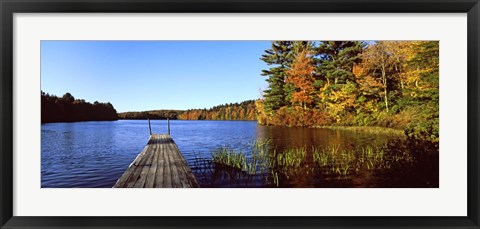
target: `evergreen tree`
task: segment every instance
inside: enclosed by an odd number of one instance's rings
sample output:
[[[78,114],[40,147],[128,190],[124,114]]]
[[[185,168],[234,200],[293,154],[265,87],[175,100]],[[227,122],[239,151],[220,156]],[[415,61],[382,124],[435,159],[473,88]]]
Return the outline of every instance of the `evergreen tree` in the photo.
[[[365,44],[364,42],[356,41],[323,41],[316,49],[316,53],[318,57],[317,64],[317,85],[320,86],[324,84],[323,80],[330,84],[345,84],[349,79],[353,81],[354,77],[352,72],[354,64],[359,62],[360,58],[359,54],[363,51]]]
[[[286,84],[287,70],[291,63],[293,58],[292,45],[292,41],[273,41],[270,49],[265,50],[265,52],[260,59],[268,64],[272,66],[267,70],[262,70],[261,76],[269,77],[265,80],[269,83],[269,88],[263,91],[265,101],[263,102],[264,108],[267,113],[271,113],[274,111],[287,104],[286,95],[285,89],[289,87]]]

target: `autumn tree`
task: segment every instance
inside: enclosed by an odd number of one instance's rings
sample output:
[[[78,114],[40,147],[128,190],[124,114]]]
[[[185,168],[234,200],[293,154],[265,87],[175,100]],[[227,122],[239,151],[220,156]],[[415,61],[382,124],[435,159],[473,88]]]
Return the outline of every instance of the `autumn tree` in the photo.
[[[439,140],[439,41],[416,41],[411,44],[413,52],[413,56],[408,62],[409,69],[408,72],[410,87],[410,92],[409,107],[417,106],[422,108],[415,114],[416,119],[412,120],[405,129],[407,136],[411,138],[424,140],[437,141]]]
[[[394,42],[388,41],[381,41],[375,44],[370,45],[362,55],[363,62],[361,68],[365,68],[366,78],[370,78],[371,85],[376,85],[377,80],[379,80],[382,86],[383,91],[381,95],[385,104],[385,108],[388,113],[389,109],[389,92],[390,88],[394,87],[392,83],[396,80],[394,76],[398,76],[397,59],[395,55],[397,52],[393,51],[397,47]]]
[[[292,60],[292,64],[295,59],[299,55],[303,52],[307,52],[313,54],[314,48],[314,43],[311,41],[293,41],[292,44],[292,52],[291,56]],[[297,90],[294,84],[291,83],[288,79],[289,75],[287,73],[286,80],[286,81],[284,89],[286,97],[285,96],[286,102],[286,106],[290,106],[295,105],[292,102],[294,92]],[[311,56],[312,60],[312,64],[313,62],[313,55]]]
[[[411,49],[415,50],[415,51],[408,60],[408,65],[410,66],[410,70],[408,73],[410,79],[409,82],[413,84],[416,91],[416,95],[422,97],[431,98],[438,101],[439,73],[439,41],[418,41],[416,42],[412,42]]]
[[[291,68],[287,72],[288,76],[287,78],[287,82],[292,84],[295,89],[292,94],[292,98],[291,100],[292,104],[297,104],[304,109],[311,106],[314,100],[314,89],[313,85],[314,79],[313,74],[315,69],[313,65],[311,54],[306,50],[302,50],[297,56],[293,62]]]
[[[384,91],[383,86],[382,80],[378,77],[373,76],[369,73],[369,69],[365,68],[364,64],[354,65],[353,72],[355,76],[355,81],[358,85],[359,96],[358,101],[363,104],[357,107],[360,112],[365,113],[370,113],[377,112],[378,108],[376,105],[379,99],[381,101],[381,96]]]

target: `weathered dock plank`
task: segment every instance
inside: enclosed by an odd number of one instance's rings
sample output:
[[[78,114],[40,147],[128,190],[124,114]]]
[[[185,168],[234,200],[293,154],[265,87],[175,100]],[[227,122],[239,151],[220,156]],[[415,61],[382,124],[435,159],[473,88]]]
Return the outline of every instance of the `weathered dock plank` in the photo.
[[[166,168],[165,163],[164,156],[166,148],[163,146],[166,144],[160,144],[159,146],[158,159],[157,163],[158,167],[156,172],[155,175],[155,187],[163,187],[163,183],[165,179],[164,176],[165,166]]]
[[[199,187],[198,183],[196,179],[184,158],[173,140],[168,134],[155,134],[151,135],[147,145],[130,165],[123,175],[119,178],[113,188],[186,188]]]
[[[164,150],[163,158],[164,156],[164,163],[165,167],[164,172],[164,176],[163,174],[164,180],[163,187],[170,188],[172,188],[172,178],[171,173],[172,175],[171,166],[172,165],[169,155],[171,154],[166,152],[170,152],[168,148],[169,148],[165,140],[165,145],[163,146],[167,149]]]
[[[151,165],[148,169],[148,174],[147,174],[145,179],[146,179],[144,187],[147,188],[152,188],[154,187],[155,177],[156,172],[158,167],[157,164],[159,152],[158,153],[159,148],[159,144],[154,144],[153,147],[153,151],[154,151],[152,160]]]

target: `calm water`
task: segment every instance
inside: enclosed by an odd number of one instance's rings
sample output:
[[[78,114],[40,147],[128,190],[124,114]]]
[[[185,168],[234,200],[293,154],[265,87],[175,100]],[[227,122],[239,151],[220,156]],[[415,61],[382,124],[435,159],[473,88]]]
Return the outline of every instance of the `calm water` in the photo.
[[[416,144],[408,142],[401,137],[382,134],[372,134],[352,131],[304,128],[269,127],[257,125],[255,121],[182,121],[172,120],[171,125],[171,135],[189,164],[202,187],[409,187],[438,187],[438,146],[431,146],[424,144]],[[43,188],[92,187],[111,188],[145,145],[149,137],[148,124],[146,120],[121,120],[110,122],[51,123],[42,125],[42,146],[41,167]],[[308,149],[314,148],[338,147],[344,150],[357,150],[367,147],[382,147],[385,153],[383,157],[389,168],[356,171],[340,176],[328,171],[313,168],[311,152],[307,149],[308,162],[301,171],[277,175],[267,172],[263,174],[250,174],[221,166],[211,162],[211,152],[220,147],[227,147],[248,153],[256,139],[270,139],[270,149],[279,152],[285,149],[304,147]],[[166,121],[155,119],[152,123],[152,132],[157,133],[167,133]]]

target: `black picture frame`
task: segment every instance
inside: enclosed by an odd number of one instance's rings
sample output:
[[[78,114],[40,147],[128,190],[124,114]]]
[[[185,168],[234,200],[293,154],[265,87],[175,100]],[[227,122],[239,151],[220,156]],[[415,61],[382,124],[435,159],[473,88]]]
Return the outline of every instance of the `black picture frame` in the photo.
[[[478,0],[339,0],[335,1],[327,0],[242,0],[145,0],[141,1],[129,0],[72,0],[0,0],[1,14],[1,36],[0,48],[1,90],[0,94],[1,106],[0,117],[1,121],[0,136],[1,151],[0,156],[1,169],[0,180],[1,191],[0,200],[0,228],[155,228],[278,228],[354,228],[358,227],[371,228],[479,228],[479,148],[479,99],[480,95],[479,72],[479,20],[480,6]],[[340,13],[451,13],[460,12],[467,13],[468,33],[468,175],[468,216],[464,217],[25,217],[13,216],[13,131],[13,59],[13,13],[58,13],[78,13],[82,12],[101,13],[146,13],[157,12],[180,13],[309,13],[317,12]]]

